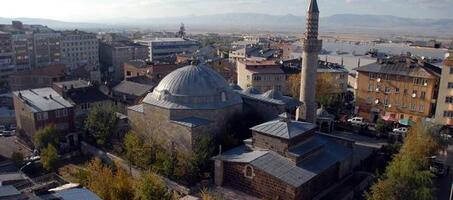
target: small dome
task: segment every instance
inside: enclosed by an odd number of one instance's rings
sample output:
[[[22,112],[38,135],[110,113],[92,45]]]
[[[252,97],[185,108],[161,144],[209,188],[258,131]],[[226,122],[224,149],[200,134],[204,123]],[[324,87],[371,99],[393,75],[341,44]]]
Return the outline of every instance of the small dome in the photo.
[[[274,89],[270,90],[263,94],[262,96],[267,98],[279,100],[283,99],[283,97],[282,93]]]
[[[162,79],[162,80],[152,93],[148,94],[144,101],[146,103],[167,107],[176,107],[181,106],[189,108],[203,107],[204,108],[215,108],[242,102],[240,96],[236,94],[222,76],[209,67],[201,65],[190,65],[178,69],[174,71]]]
[[[249,94],[261,94],[260,91],[253,87],[251,87],[247,88],[245,91],[244,89],[244,93]]]

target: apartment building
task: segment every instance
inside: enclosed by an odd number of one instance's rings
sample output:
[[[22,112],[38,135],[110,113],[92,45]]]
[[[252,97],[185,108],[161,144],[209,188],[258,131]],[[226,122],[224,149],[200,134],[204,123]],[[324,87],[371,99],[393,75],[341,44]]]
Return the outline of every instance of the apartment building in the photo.
[[[270,90],[274,89],[280,92],[285,95],[288,95],[289,93],[287,81],[287,77],[285,73],[282,69],[282,65],[274,63],[276,61],[266,60],[261,61],[255,60],[247,60],[243,61],[239,60],[236,65],[237,69],[238,82],[237,83],[241,88],[246,89],[250,87],[253,87],[262,93],[266,92]]]
[[[33,52],[32,56],[33,60],[32,68],[39,68],[50,65],[50,64],[61,63],[61,50],[60,45],[61,37],[61,33],[57,32],[50,32],[46,33],[33,33]]]
[[[451,49],[447,55],[444,61],[442,69],[442,74],[439,86],[439,95],[437,103],[436,114],[435,119],[437,124],[451,126],[453,126],[453,50]],[[451,47],[453,49],[453,42]]]
[[[151,38],[147,39],[143,39],[134,41],[149,48],[149,58],[151,62],[158,63],[174,63],[176,59],[176,55],[185,53],[190,54],[196,52],[200,45],[197,41],[189,39],[183,38]]]
[[[145,46],[127,41],[114,41],[110,42],[99,42],[99,50],[100,62],[101,64],[107,72],[108,81],[119,82],[124,79],[124,63],[133,60],[147,60],[149,52],[147,47]]]
[[[12,45],[11,33],[1,32],[0,30],[0,79],[6,79],[10,74],[14,72],[15,65],[14,64],[14,55]]]
[[[34,89],[17,91],[13,93],[13,98],[16,117],[17,129],[24,132],[33,142],[36,132],[40,129],[52,124],[56,125],[57,128],[62,137],[67,137],[67,140],[73,147],[77,139],[72,133],[75,129],[74,118],[74,106],[51,88],[40,88],[38,89]]]
[[[71,70],[77,69],[79,67],[83,66],[87,66],[99,67],[99,44],[95,34],[85,32],[77,30],[73,31],[66,31],[62,32],[61,44],[62,56],[63,63]]]
[[[441,69],[409,55],[397,56],[387,59],[381,59],[375,63],[356,68],[358,73],[357,84],[358,86],[356,99],[358,108],[358,115],[363,117],[372,122],[376,122],[380,118],[386,116],[393,120],[408,119],[416,121],[422,118],[428,118],[434,116],[438,94],[441,71]]]

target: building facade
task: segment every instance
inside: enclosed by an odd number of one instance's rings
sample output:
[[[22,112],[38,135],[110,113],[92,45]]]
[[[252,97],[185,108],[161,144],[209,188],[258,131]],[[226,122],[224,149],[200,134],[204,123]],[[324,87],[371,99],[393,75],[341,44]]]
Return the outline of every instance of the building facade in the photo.
[[[66,76],[65,69],[66,69],[65,65],[59,64],[54,64],[49,66],[38,69],[27,70],[21,71],[16,72],[9,76],[8,81],[11,91],[16,91],[20,90],[33,89],[47,87],[52,87],[52,83],[61,81],[65,80]]]
[[[78,138],[72,134],[75,129],[74,106],[51,88],[40,88],[38,89],[34,89],[17,91],[13,93],[13,98],[16,115],[16,121],[18,130],[24,132],[33,142],[37,131],[51,124],[55,125],[61,136],[60,138],[66,138],[70,146],[74,146]]]
[[[148,47],[149,49],[149,58],[151,62],[158,63],[174,63],[176,60],[176,55],[185,53],[190,54],[196,52],[200,45],[197,41],[189,39],[183,38],[154,38],[152,39],[146,39],[136,40],[135,42]]]
[[[397,56],[392,58],[380,60],[378,62],[360,67],[355,70],[358,72],[357,79],[357,85],[358,85],[356,102],[358,107],[358,115],[372,122],[376,122],[380,117],[387,116],[392,120],[409,119],[416,121],[422,118],[429,118],[434,116],[435,108],[438,95],[441,69],[437,67],[424,62],[422,60],[407,56]]]
[[[12,37],[10,33],[2,32],[0,30],[0,79],[3,80],[7,79],[9,75],[15,71],[15,67],[14,54],[12,43]]]
[[[89,65],[95,67],[99,67],[99,46],[98,41],[95,34],[75,30],[73,31],[66,31],[62,32],[61,45],[62,56],[62,60],[69,70],[73,70],[81,66]]]
[[[278,64],[271,60],[257,61],[243,60],[239,60],[236,62],[237,78],[237,84],[242,88],[246,89],[250,87],[253,87],[262,93],[266,92],[270,90],[274,89],[280,92],[285,95],[288,95],[290,92],[288,88],[287,80],[287,76],[282,69],[282,65]]]
[[[123,77],[124,71],[124,63],[133,60],[148,60],[148,47],[130,42],[124,42],[114,41],[110,43],[108,42],[100,42],[99,47],[100,57],[100,61],[104,68],[107,74],[108,80],[115,82],[119,82],[125,78]]]
[[[442,70],[442,74],[439,86],[439,94],[437,102],[436,114],[435,117],[436,123],[442,125],[453,126],[453,50],[450,50],[445,59],[443,65]],[[453,49],[453,43],[451,47]]]

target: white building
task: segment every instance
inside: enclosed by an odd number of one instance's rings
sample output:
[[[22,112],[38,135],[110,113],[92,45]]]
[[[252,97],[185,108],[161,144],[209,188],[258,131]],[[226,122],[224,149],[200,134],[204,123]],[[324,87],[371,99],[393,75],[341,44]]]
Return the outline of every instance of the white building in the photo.
[[[81,66],[87,66],[87,65],[95,67],[99,66],[99,44],[95,34],[74,30],[76,31],[66,31],[62,33],[61,46],[63,63],[66,64],[68,69],[75,69]]]
[[[147,39],[143,39],[134,41],[142,45],[148,46],[149,50],[149,55],[150,61],[158,63],[159,62],[170,62],[175,60],[177,54],[184,54],[182,53],[191,54],[196,52],[199,47],[199,42],[194,40],[182,38],[152,38]]]
[[[442,69],[442,73],[439,88],[439,93],[436,110],[436,115],[435,119],[437,124],[444,125],[453,126],[453,50],[450,50],[445,59]],[[451,47],[453,48],[453,42]]]

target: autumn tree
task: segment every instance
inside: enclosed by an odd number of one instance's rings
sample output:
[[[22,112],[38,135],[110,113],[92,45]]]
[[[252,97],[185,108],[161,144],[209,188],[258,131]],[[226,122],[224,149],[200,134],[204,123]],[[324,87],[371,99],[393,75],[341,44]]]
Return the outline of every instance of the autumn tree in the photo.
[[[405,139],[400,151],[393,159],[387,167],[385,172],[375,185],[371,186],[371,191],[365,195],[368,200],[397,200],[401,199],[422,200],[429,200],[434,199],[434,195],[433,174],[429,171],[430,157],[436,154],[439,148],[436,138],[437,129],[430,125],[425,123],[419,122],[416,127],[413,127],[409,132]]]
[[[140,179],[136,184],[134,193],[135,195],[134,199],[137,200],[162,200],[171,199],[172,195],[171,194],[168,190],[165,185],[165,182],[158,176],[154,173],[150,171],[146,171],[148,172],[143,173]]]
[[[135,182],[131,177],[125,170],[120,167],[117,167],[114,174],[113,181],[111,184],[111,194],[112,200],[116,200],[133,199],[134,195],[134,190],[133,186]]]
[[[49,171],[54,170],[58,162],[58,152],[56,148],[51,144],[48,144],[48,145],[46,148],[42,149],[41,156],[41,161],[44,168],[45,169]]]
[[[142,168],[148,169],[150,164],[151,164],[154,159],[154,145],[150,142],[145,142],[139,135],[134,132],[130,132],[126,134],[123,142],[124,146],[125,155],[131,164],[136,165]]]
[[[338,86],[329,79],[329,75],[327,73],[326,75],[322,74],[318,74],[317,80],[316,83],[316,99],[320,104],[325,105],[329,105],[334,97],[334,93],[336,89]],[[300,86],[301,78],[300,74],[293,74],[295,75],[291,75],[288,79],[288,84],[291,95],[295,98],[299,98],[300,90]]]
[[[110,137],[115,134],[118,123],[118,119],[113,108],[112,107],[97,106],[92,109],[87,118],[84,125],[86,130],[88,131],[91,136],[93,136],[97,144],[102,146],[109,142]]]
[[[58,131],[55,125],[51,124],[53,125],[49,125],[37,131],[35,137],[35,143],[38,149],[43,148],[49,147],[48,146],[49,144],[53,146],[54,147],[59,147],[59,136]]]

